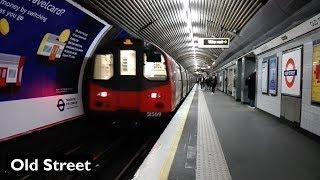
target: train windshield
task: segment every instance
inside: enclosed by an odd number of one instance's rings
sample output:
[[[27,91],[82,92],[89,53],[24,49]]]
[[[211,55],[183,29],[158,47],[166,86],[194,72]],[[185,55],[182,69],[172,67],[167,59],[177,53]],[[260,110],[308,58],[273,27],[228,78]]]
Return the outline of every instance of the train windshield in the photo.
[[[165,59],[163,55],[160,55],[160,58],[155,61],[151,60],[149,60],[147,59],[152,57],[150,56],[148,56],[145,52],[144,55],[144,77],[148,79],[148,80],[159,81],[163,81],[167,79],[167,74],[165,62]]]
[[[113,59],[113,55],[111,54],[107,54],[105,55],[96,55],[95,59],[94,68],[93,79],[102,80],[106,80],[110,79],[113,75],[114,74]]]

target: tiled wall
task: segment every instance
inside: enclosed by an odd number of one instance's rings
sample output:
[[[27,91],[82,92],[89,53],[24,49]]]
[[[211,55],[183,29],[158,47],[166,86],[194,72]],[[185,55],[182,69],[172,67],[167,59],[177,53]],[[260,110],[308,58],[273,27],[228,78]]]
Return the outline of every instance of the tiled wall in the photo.
[[[320,29],[307,34],[279,47],[275,49],[260,55],[257,58],[258,66],[257,73],[258,71],[257,82],[257,107],[276,116],[280,117],[281,105],[281,70],[282,52],[289,49],[299,46],[303,45],[303,79],[302,98],[301,127],[315,134],[320,135],[320,106],[318,106],[311,104],[311,89],[312,67],[313,41],[319,39],[320,39]],[[262,59],[269,56],[273,55],[276,54],[278,58],[278,96],[272,96],[266,95],[261,93],[261,75]]]
[[[281,75],[280,77],[281,69],[281,57],[282,53],[278,51],[278,53],[274,50],[257,57],[258,68],[257,69],[257,92],[256,96],[257,106],[260,109],[265,111],[278,117],[280,117],[280,112],[281,106],[280,101],[281,103]],[[262,62],[263,58],[268,57],[273,55],[277,53],[278,60],[278,87],[277,96],[273,96],[266,94],[262,94],[261,86],[262,72]]]

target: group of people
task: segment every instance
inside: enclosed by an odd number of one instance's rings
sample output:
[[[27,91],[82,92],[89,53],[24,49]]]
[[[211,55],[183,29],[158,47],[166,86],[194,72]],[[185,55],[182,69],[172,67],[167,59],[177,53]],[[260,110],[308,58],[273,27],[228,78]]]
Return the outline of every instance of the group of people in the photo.
[[[202,77],[200,81],[200,83],[201,89],[210,90],[211,90],[213,94],[215,91],[215,90],[217,83],[217,78],[214,74],[213,76],[206,77]]]
[[[250,106],[254,108],[255,106],[255,102],[256,84],[256,72],[252,72],[245,80],[245,85],[248,86],[248,98],[250,101]],[[217,84],[217,78],[215,74],[212,76],[204,77],[206,76],[204,76],[197,80],[198,85],[200,82],[201,89],[207,90],[211,90],[213,95],[214,91],[215,93],[215,89]],[[229,83],[228,82],[227,76],[225,79],[225,84]]]

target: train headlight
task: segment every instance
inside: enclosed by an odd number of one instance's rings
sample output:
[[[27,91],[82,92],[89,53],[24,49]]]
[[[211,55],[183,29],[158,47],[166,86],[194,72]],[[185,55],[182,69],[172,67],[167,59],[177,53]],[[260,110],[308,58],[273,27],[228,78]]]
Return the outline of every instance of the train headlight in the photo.
[[[156,93],[155,92],[151,93],[150,97],[154,99],[156,98],[160,98],[160,93]]]
[[[108,96],[108,92],[104,92],[106,91],[102,92],[100,92],[96,95],[98,96],[101,97],[107,97]]]

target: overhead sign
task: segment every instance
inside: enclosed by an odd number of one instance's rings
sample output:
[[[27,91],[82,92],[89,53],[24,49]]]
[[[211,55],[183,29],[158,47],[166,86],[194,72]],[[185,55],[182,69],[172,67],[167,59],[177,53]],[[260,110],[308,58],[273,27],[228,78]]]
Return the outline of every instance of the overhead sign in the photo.
[[[312,80],[312,102],[316,103],[320,103],[320,44],[318,43],[314,43],[313,52],[313,63]]]
[[[230,43],[230,39],[228,38],[199,38],[198,41],[198,47],[201,48],[229,48]]]
[[[282,57],[282,94],[285,94],[295,96],[300,96],[301,94],[301,57],[302,49],[301,47],[288,52],[284,53]]]

